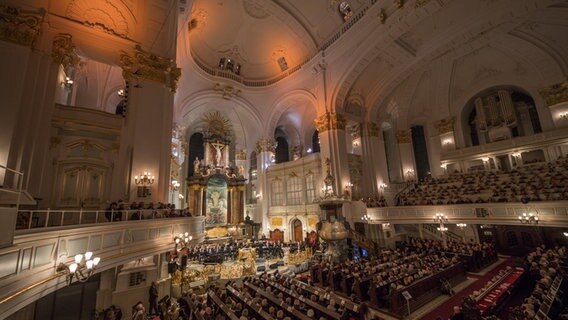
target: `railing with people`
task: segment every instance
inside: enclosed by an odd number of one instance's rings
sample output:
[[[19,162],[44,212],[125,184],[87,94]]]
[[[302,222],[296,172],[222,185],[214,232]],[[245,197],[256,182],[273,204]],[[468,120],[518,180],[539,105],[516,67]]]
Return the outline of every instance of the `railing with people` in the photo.
[[[120,210],[92,210],[88,209],[72,210],[19,210],[16,225],[16,230],[32,230],[38,228],[50,228],[89,225],[107,223],[115,223],[129,221],[140,221],[148,219],[160,219],[169,218],[192,217],[191,213],[183,209],[154,209]]]
[[[392,223],[403,224],[432,223],[432,217],[437,213],[443,212],[449,219],[450,224],[459,222],[468,223],[507,224],[519,223],[518,217],[525,213],[532,213],[539,216],[538,225],[543,226],[565,226],[568,221],[568,201],[539,201],[526,204],[520,203],[495,203],[447,205],[399,207],[383,207],[367,208],[366,213],[371,219],[367,222],[371,224]],[[353,219],[361,219],[361,217],[354,216]]]

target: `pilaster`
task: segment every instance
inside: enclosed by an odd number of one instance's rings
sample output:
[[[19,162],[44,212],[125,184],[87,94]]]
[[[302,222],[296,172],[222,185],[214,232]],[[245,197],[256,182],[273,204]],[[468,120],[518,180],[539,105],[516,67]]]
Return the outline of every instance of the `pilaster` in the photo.
[[[325,164],[323,161],[328,158],[331,160],[331,175],[335,177],[334,190],[336,194],[341,194],[344,190],[343,186],[350,182],[349,166],[347,154],[346,137],[346,120],[342,115],[331,112],[327,112],[319,117],[314,121],[315,126],[319,133],[320,141],[320,150],[323,168]]]
[[[366,122],[363,124],[362,137],[362,155],[363,171],[362,178],[362,195],[367,196],[375,197],[379,195],[379,184],[385,184],[388,180],[388,175],[386,167],[386,160],[385,153],[380,151],[380,147],[379,130],[377,124],[373,122]]]
[[[259,140],[256,144],[257,164],[257,196],[258,196],[255,215],[252,219],[256,222],[260,221],[262,225],[262,231],[268,238],[269,234],[269,221],[268,214],[270,203],[270,187],[267,176],[267,170],[274,156],[275,148],[275,142],[272,138],[264,137]]]
[[[180,69],[176,67],[175,62],[170,59],[147,52],[136,46],[132,53],[121,52],[121,60],[123,75],[129,85],[128,114],[121,143],[122,146],[132,146],[130,176],[133,177],[143,172],[150,172],[156,177],[155,182],[151,187],[151,196],[144,198],[137,198],[136,187],[132,178],[127,182],[130,186],[129,198],[133,200],[148,202],[167,201],[170,179],[171,136],[173,119],[173,94],[177,86],[177,81],[180,75]],[[120,147],[121,156],[127,157],[127,148]]]

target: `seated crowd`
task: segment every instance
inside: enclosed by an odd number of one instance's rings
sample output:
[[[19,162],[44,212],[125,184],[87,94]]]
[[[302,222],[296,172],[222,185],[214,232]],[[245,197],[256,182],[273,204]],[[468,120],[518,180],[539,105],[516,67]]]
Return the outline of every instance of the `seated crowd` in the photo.
[[[159,203],[155,204],[153,202],[147,203],[134,201],[130,204],[126,203],[121,200],[110,203],[105,212],[106,219],[110,222],[114,221],[131,220],[153,219],[175,217],[191,217],[192,215],[187,208],[182,210],[176,210],[174,204]],[[126,213],[126,216],[122,215]]]
[[[379,207],[387,207],[388,205],[386,199],[382,195],[379,197],[375,197],[361,198],[361,201],[365,203],[366,207],[370,208]]]
[[[568,312],[564,311],[564,315],[560,315],[561,307],[552,308],[552,304],[561,306],[562,304],[558,290],[562,281],[564,286],[566,285],[564,278],[566,276],[568,268],[568,255],[566,247],[558,247],[551,249],[547,249],[542,245],[528,255],[526,261],[527,266],[531,279],[537,282],[529,297],[525,298],[521,306],[519,311],[523,313],[527,319],[534,319],[540,311],[551,318],[568,319]]]
[[[437,178],[429,178],[418,183],[413,184],[398,194],[396,206],[434,205],[481,203],[510,202],[547,201],[568,200],[568,157],[563,157],[553,162],[525,165],[508,172],[500,171],[480,171],[464,173],[456,172],[449,175]]]

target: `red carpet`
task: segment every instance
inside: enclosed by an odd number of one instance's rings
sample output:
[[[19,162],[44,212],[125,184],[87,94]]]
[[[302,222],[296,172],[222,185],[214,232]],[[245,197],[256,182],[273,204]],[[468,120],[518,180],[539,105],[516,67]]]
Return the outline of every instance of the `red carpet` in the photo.
[[[461,306],[464,297],[472,293],[473,291],[481,289],[486,283],[502,269],[509,265],[511,265],[511,261],[507,259],[483,276],[474,275],[468,273],[467,276],[469,278],[473,278],[477,279],[477,280],[453,296],[448,300],[444,302],[444,303],[425,315],[420,319],[425,320],[432,320],[439,316],[443,319],[448,319],[453,313],[453,306]]]

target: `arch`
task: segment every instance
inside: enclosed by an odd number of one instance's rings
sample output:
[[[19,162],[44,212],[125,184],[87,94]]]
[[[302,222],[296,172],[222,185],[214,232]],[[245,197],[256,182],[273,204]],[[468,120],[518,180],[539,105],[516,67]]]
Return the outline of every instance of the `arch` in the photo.
[[[230,100],[223,99],[218,92],[207,90],[193,95],[184,100],[180,105],[182,105],[178,112],[178,117],[181,118],[178,122],[188,129],[186,133],[188,136],[203,129],[203,124],[201,118],[203,114],[217,110],[231,121],[233,129],[233,140],[237,149],[253,149],[257,140],[261,137],[258,128],[264,128],[262,118],[252,105],[243,99],[236,97]]]
[[[292,220],[290,224],[291,236],[291,240],[297,242],[303,242],[304,238],[303,224],[301,220],[296,218]]]
[[[194,175],[194,159],[203,160],[205,151],[204,152],[203,138],[203,134],[199,132],[195,132],[189,137],[188,146],[188,157],[189,161],[187,161],[188,168],[187,173],[188,171],[188,178]]]
[[[299,139],[299,133],[313,127],[314,129],[313,121],[316,117],[318,104],[317,99],[309,90],[299,89],[287,93],[278,98],[271,107],[272,112],[271,112],[265,134],[270,137],[278,126],[282,124],[282,118],[285,114],[288,111],[297,113],[297,118],[293,119],[295,124],[295,129],[297,130]]]
[[[461,113],[458,118],[458,123],[461,128],[458,135],[463,139],[465,146],[473,146],[517,137],[530,135],[542,132],[542,128],[536,106],[535,99],[525,90],[515,86],[500,85],[486,88],[473,95],[461,109]],[[510,93],[510,98],[513,105],[513,112],[514,122],[508,123],[503,114],[499,105],[500,101],[500,97],[498,93],[501,90],[505,90]],[[485,119],[484,129],[480,129],[479,118],[478,111],[482,111]],[[498,118],[498,123],[491,124],[492,114]],[[484,106],[476,107],[477,103]],[[495,104],[492,108],[488,104]],[[523,120],[529,117],[529,121]],[[491,99],[491,103],[486,101]]]
[[[504,87],[515,88],[528,95],[533,98],[538,113],[541,126],[543,130],[546,130],[553,127],[553,121],[549,111],[543,98],[539,93],[537,88],[534,87],[534,83],[529,83],[521,78],[501,77],[494,77],[478,83],[468,88],[468,90],[455,99],[450,104],[450,115],[456,115],[456,121],[454,124],[454,131],[461,134],[456,134],[456,144],[459,146],[466,146],[466,141],[463,134],[464,130],[463,126],[464,122],[462,117],[464,108],[471,99],[477,94],[489,88],[502,88]],[[452,88],[450,88],[450,93],[451,95]]]

